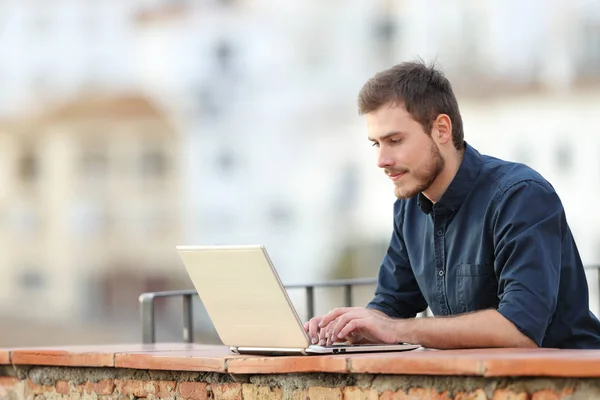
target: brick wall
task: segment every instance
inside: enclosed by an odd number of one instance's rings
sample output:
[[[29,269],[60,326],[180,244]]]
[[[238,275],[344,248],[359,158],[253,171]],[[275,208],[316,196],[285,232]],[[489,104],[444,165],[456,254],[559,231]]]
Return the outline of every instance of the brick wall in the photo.
[[[308,374],[248,375],[233,376],[228,374],[214,373],[126,370],[107,368],[17,367],[7,368],[0,377],[0,400],[51,400],[74,399],[82,400],[161,399],[191,399],[195,400],[212,399],[234,400],[239,399],[325,399],[372,400],[379,399],[409,399],[540,400],[576,398],[600,398],[600,383],[590,379],[511,379],[503,378],[412,376],[386,375]]]

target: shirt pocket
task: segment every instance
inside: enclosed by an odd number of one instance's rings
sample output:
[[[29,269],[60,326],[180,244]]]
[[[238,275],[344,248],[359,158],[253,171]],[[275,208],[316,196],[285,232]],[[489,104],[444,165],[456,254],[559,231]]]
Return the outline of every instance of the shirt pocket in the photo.
[[[498,304],[498,298],[497,293],[498,283],[494,271],[493,261],[484,263],[469,263],[459,264],[457,270],[457,296],[460,313],[470,312],[490,308],[497,308]]]

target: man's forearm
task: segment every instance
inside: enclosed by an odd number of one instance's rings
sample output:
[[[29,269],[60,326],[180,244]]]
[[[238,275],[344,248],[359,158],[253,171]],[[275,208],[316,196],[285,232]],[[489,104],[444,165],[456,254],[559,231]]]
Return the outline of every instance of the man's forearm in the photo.
[[[443,349],[489,347],[538,347],[532,340],[522,333],[508,320],[496,310],[485,310],[453,317],[429,318],[420,318],[404,320],[397,320],[396,328],[399,342],[417,343],[425,347]]]

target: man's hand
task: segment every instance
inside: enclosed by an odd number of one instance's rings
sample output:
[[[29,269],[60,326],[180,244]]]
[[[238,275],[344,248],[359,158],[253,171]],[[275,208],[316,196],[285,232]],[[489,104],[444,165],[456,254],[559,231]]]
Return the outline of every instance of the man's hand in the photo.
[[[378,343],[383,343],[392,344],[397,343],[397,326],[399,321],[393,319],[378,311],[372,310],[362,307],[353,307],[349,308],[336,308],[321,318],[317,324],[319,331],[319,338],[325,338],[325,346],[339,341]]]
[[[351,343],[368,343],[371,341],[364,337],[357,331],[351,332],[343,337],[333,341],[329,340],[327,335],[328,329],[327,325],[323,330],[319,325],[326,317],[329,325],[331,321],[331,315],[337,310],[358,311],[367,309],[360,307],[352,307],[350,308],[336,309],[332,311],[324,316],[315,317],[305,323],[304,328],[308,334],[313,344],[318,344],[322,346],[328,345],[335,342],[342,341],[347,341]]]
[[[391,344],[397,343],[397,326],[398,320],[393,319],[378,311],[372,310],[362,307],[355,307],[353,308],[337,308],[324,316],[320,324],[321,329],[325,328],[325,335],[328,345],[352,336],[362,338],[362,341]]]
[[[323,317],[319,316],[311,319],[304,324],[304,328],[307,333],[311,339],[311,343],[314,344],[325,345],[325,331],[320,329],[318,325],[321,321]]]

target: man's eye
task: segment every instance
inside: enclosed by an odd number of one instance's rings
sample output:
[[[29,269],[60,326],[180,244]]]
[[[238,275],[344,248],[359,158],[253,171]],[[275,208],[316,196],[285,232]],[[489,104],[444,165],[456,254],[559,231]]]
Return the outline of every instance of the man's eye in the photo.
[[[397,144],[401,142],[401,139],[392,139],[388,142],[391,144]]]
[[[373,142],[372,145],[374,147],[379,147],[379,143],[375,142]]]

